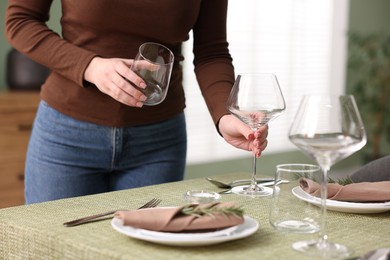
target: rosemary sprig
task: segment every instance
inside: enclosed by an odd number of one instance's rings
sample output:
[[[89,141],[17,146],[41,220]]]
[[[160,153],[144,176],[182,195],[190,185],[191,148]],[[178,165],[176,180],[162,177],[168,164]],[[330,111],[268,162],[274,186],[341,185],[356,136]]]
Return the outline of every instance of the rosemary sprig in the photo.
[[[337,183],[344,186],[349,184],[353,183],[353,181],[350,176],[345,177],[347,178],[343,178],[335,180],[329,177],[328,178],[328,182],[331,183]]]
[[[220,207],[213,206],[211,207],[202,207],[191,205],[185,205],[181,212],[186,215],[189,215],[199,217],[206,215],[213,217],[217,214],[221,214],[227,217],[229,215],[233,215],[238,217],[242,217],[244,213],[244,211],[241,206],[237,207],[238,206]]]
[[[348,177],[338,179],[334,179],[330,177],[328,177],[328,183],[337,183],[344,186],[350,184],[354,182],[350,176],[346,176]],[[297,179],[302,178],[302,177],[307,179],[311,179],[313,178],[309,178],[308,174],[294,174],[294,178]],[[318,181],[314,179],[313,179],[313,181]]]

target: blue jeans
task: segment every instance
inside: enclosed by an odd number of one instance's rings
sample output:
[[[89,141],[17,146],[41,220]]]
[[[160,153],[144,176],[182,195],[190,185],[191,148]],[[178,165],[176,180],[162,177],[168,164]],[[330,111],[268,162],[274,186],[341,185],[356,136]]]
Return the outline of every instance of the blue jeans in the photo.
[[[155,124],[122,128],[109,127],[76,120],[53,109],[46,102],[41,101],[34,124],[28,148],[25,173],[25,196],[27,204],[85,195],[125,189],[181,180],[184,176],[187,144],[184,112],[172,119]]]

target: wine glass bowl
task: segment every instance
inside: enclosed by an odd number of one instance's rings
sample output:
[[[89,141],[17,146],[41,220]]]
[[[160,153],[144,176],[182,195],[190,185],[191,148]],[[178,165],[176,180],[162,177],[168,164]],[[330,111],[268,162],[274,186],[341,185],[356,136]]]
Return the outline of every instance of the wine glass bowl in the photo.
[[[257,131],[260,127],[265,125],[278,116],[285,110],[286,106],[285,101],[276,76],[270,73],[249,73],[245,74],[239,74],[236,79],[227,102],[227,107],[229,111],[241,121],[251,128],[252,131]],[[268,196],[272,195],[273,190],[270,188],[258,186],[256,180],[256,155],[254,155],[252,165],[253,166],[251,184],[248,186],[241,186],[235,187],[232,191],[237,194],[241,195],[256,196]]]
[[[303,97],[301,104],[290,130],[289,135],[289,139],[308,156],[316,160],[321,167],[329,169],[334,164],[362,148],[366,142],[366,136],[361,118],[353,96],[329,96],[312,95]]]
[[[289,132],[289,139],[295,145],[306,155],[316,161],[321,168],[323,175],[320,182],[321,190],[321,200],[322,220],[319,239],[314,241],[300,241],[293,244],[293,248],[308,255],[331,258],[345,258],[351,255],[353,250],[343,245],[330,242],[326,233],[326,208],[328,171],[336,163],[361,149],[366,143],[366,136],[365,129],[353,96],[349,95],[342,96],[328,95],[309,95],[303,97]]]

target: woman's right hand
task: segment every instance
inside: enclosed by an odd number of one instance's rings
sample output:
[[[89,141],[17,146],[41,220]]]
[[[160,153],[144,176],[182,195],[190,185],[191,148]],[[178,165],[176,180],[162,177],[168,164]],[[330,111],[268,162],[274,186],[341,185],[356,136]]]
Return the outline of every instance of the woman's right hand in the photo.
[[[143,93],[132,85],[131,82],[142,90],[146,87],[145,82],[139,76],[133,72],[130,68],[134,61],[135,60],[130,59],[108,58],[94,57],[84,72],[84,79],[89,82],[93,83],[100,91],[108,95],[118,101],[126,105],[134,107],[142,107],[146,97]]]
[[[261,127],[254,133],[248,126],[231,114],[227,114],[222,116],[219,122],[218,127],[220,132],[224,138],[226,142],[240,149],[251,151],[256,157],[260,157],[262,153],[268,145],[268,139],[267,141],[268,133],[268,124]]]

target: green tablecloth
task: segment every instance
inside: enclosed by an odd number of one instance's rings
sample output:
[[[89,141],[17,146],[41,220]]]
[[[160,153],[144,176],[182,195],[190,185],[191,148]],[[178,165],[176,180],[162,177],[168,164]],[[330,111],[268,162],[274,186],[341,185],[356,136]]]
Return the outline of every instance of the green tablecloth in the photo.
[[[174,247],[155,244],[130,238],[115,231],[111,226],[109,220],[69,228],[62,226],[63,222],[84,216],[119,208],[136,208],[154,197],[163,199],[161,206],[176,206],[184,204],[183,193],[188,190],[202,189],[215,191],[219,190],[203,179],[193,179],[184,181],[116,192],[74,198],[4,209],[0,209],[0,259],[106,259],[244,259],[312,259],[294,251],[291,247],[292,242],[316,237],[316,235],[287,234],[276,231],[269,224],[268,217],[270,198],[249,198],[231,194],[222,196],[222,201],[235,201],[245,209],[245,214],[257,220],[260,224],[259,230],[253,235],[243,239],[210,246],[192,247]],[[390,247],[390,212],[375,214],[351,214],[328,211],[328,233],[331,241],[338,242],[352,247],[355,251],[355,255],[362,255],[371,250],[379,248]],[[247,178],[249,174],[231,174],[217,177],[226,181],[242,178]]]

